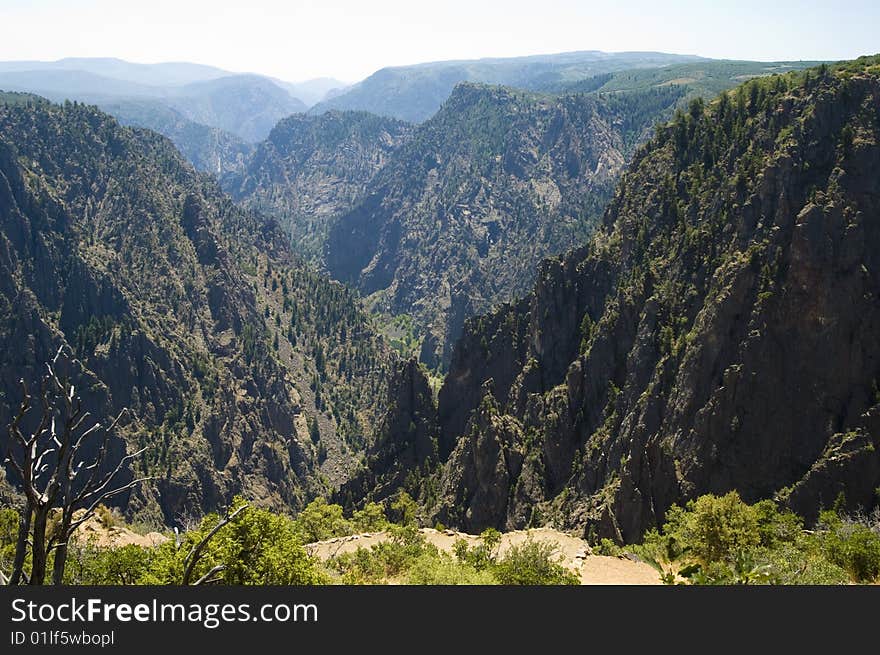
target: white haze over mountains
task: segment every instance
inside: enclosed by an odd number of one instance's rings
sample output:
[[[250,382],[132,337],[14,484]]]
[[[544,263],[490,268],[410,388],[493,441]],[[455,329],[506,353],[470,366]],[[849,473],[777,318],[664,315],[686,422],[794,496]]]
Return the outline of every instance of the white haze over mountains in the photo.
[[[185,62],[170,62],[151,64],[134,63],[115,58],[80,58],[70,57],[51,62],[37,61],[12,61],[0,62],[0,81],[19,80],[21,85],[33,85],[28,79],[37,77],[37,73],[45,75],[50,72],[85,73],[114,81],[109,88],[121,89],[119,82],[128,82],[138,86],[128,87],[133,95],[159,95],[155,89],[138,89],[139,86],[152,87],[178,87],[197,82],[203,82],[226,77],[235,77],[242,74],[207,65]],[[292,82],[261,76],[270,79],[306,105],[310,106],[324,99],[328,91],[346,88],[347,83],[331,78],[318,78],[301,82]],[[16,72],[17,76],[5,75]]]
[[[54,62],[26,61],[0,62],[0,90],[36,93],[54,101],[75,100],[96,104],[126,123],[154,129],[175,138],[160,126],[168,124],[164,116],[170,110],[179,116],[178,120],[222,130],[246,142],[254,143],[264,139],[279,120],[294,113],[302,112],[325,98],[330,91],[340,92],[346,84],[328,77],[297,83],[279,80],[260,75],[236,73],[211,66],[185,62],[149,64],[134,63],[112,58],[66,58]]]

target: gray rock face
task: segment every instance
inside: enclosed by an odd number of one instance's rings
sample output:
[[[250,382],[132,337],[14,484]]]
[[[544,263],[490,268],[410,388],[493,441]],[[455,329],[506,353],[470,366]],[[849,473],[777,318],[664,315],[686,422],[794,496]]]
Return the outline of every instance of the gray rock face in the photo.
[[[353,284],[365,295],[375,294],[377,308],[388,313],[413,315],[423,340],[420,359],[431,368],[447,368],[453,344],[461,334],[465,320],[527,291],[534,281],[535,267],[544,257],[562,252],[585,240],[597,222],[629,154],[616,112],[595,98],[583,96],[545,97],[497,87],[461,84],[435,116],[415,129],[410,139],[399,148],[369,186],[369,192],[333,224],[328,234],[324,260],[333,277]]]
[[[488,526],[517,528],[543,520],[628,542],[663,522],[667,508],[702,494],[737,490],[748,501],[774,497],[811,519],[843,490],[851,509],[875,506],[880,485],[880,423],[880,182],[880,78],[865,71],[750,83],[707,109],[697,104],[664,129],[636,156],[604,218],[604,225],[589,246],[542,265],[534,290],[523,300],[466,323],[439,396],[438,410],[442,463],[425,489],[441,489],[423,498],[431,514],[472,531]]]
[[[342,425],[353,443],[369,434],[359,420],[385,401],[384,367],[389,361],[352,294],[294,260],[278,224],[238,210],[211,180],[190,168],[167,140],[149,131],[121,128],[111,117],[85,105],[20,104],[0,107],[0,423],[5,427],[20,398],[19,378],[33,382],[61,344],[73,353],[71,372],[92,415],[101,418],[129,408],[131,418],[117,436],[116,451],[148,448],[133,467],[156,480],[118,502],[131,514],[170,525],[214,509],[237,493],[282,511],[298,507],[319,491],[316,470],[321,448],[334,450],[335,463],[344,464]],[[321,434],[310,436],[305,415],[312,419]],[[319,402],[319,384],[330,389]]]
[[[348,507],[385,499],[401,488],[406,488],[412,480],[411,474],[419,475],[437,465],[438,457],[436,411],[427,379],[414,358],[400,364],[390,375],[388,394],[389,406],[375,433],[380,437],[367,449],[363,465],[335,494],[335,500]],[[416,489],[410,488],[411,493],[419,493]]]
[[[411,127],[406,123],[361,112],[345,112],[331,111],[318,116],[292,115],[280,121],[272,130],[267,139],[259,144],[240,170],[223,178],[223,186],[234,198],[249,209],[257,210],[277,220],[290,235],[295,251],[317,261],[323,256],[324,243],[335,219],[349,210],[367,190],[370,183],[395,150],[410,137]]]
[[[450,501],[443,506],[437,517],[443,522],[459,526],[466,531],[491,527],[507,527],[508,493],[518,478],[523,467],[522,426],[513,417],[500,415],[489,385],[487,383],[481,404],[473,417],[469,432],[459,440],[451,457],[459,466],[446,468],[441,479],[441,495]]]

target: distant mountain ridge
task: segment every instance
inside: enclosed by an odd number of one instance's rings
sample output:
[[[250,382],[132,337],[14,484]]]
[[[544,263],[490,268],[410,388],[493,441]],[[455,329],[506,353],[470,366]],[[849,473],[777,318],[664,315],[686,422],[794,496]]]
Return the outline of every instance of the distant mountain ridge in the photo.
[[[321,77],[302,82],[294,83],[276,79],[277,78],[270,78],[287,90],[295,97],[301,100],[310,107],[327,98],[343,92],[351,85],[347,83],[331,77]]]
[[[565,93],[628,90],[641,90],[662,84],[685,86],[692,92],[710,97],[751,77],[816,65],[821,62],[757,62],[716,60],[690,55],[644,52],[607,53],[598,51],[585,51],[538,56],[433,62],[382,69],[345,91],[311,108],[312,113],[335,109],[363,110],[417,123],[426,120],[444,103],[457,83],[468,82],[500,85],[544,93]]]
[[[0,89],[34,93],[54,101],[75,100],[96,104],[108,110],[125,104],[128,114],[118,116],[129,123],[132,115],[149,116],[159,104],[179,112],[183,118],[206,127],[219,129],[251,143],[263,140],[278,121],[292,114],[306,111],[310,105],[323,99],[329,91],[344,88],[345,84],[329,77],[293,83],[251,73],[235,73],[211,66],[181,62],[142,64],[111,58],[68,58],[52,62],[30,61],[0,62]],[[208,147],[205,143],[178,141],[181,131],[173,130],[167,133],[185,152]],[[140,102],[145,106],[141,110],[132,106]],[[158,123],[140,125],[155,128]],[[198,166],[198,160],[190,160]]]
[[[171,62],[151,64],[135,63],[116,58],[78,58],[72,57],[53,61],[10,61],[0,62],[0,73],[11,72],[54,71],[82,71],[108,78],[127,81],[148,86],[161,86],[180,85],[219,78],[235,74],[216,67],[184,62]]]
[[[542,91],[560,88],[565,84],[603,73],[642,67],[654,67],[686,62],[707,61],[698,56],[646,52],[608,53],[597,51],[584,51],[555,54],[505,58],[488,58],[476,60],[457,60],[425,63],[381,69],[341,94],[316,105],[310,110],[315,114],[328,109],[362,110],[417,123],[426,120],[443,104],[458,83],[469,82],[508,86],[525,90]]]
[[[293,113],[306,111],[307,106],[276,83],[267,78],[255,75],[232,75],[171,86],[150,86],[130,81],[105,77],[91,72],[74,70],[26,71],[0,72],[0,89],[35,93],[54,101],[75,100],[105,106],[122,101],[130,104],[139,101],[151,104],[159,103],[176,110],[193,122],[225,130],[249,142],[255,142],[264,138],[279,120]]]

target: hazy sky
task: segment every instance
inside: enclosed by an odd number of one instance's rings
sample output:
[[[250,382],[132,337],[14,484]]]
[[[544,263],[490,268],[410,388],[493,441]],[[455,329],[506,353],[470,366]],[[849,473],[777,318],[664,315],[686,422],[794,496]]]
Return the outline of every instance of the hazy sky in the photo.
[[[353,82],[382,67],[438,60],[534,54],[581,50],[648,50],[754,60],[841,59],[880,52],[880,1],[833,2],[660,0],[650,1],[507,0],[503,2],[472,0],[363,0],[284,0],[0,0],[0,60],[25,59],[53,60],[69,56],[111,56],[139,62],[192,61],[232,70],[262,73],[293,81],[326,75]]]

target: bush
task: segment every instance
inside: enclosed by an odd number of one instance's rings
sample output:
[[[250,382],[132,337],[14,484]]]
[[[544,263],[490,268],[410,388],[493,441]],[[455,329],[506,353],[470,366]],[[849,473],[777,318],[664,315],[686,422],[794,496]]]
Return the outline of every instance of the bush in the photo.
[[[414,525],[406,526],[392,525],[389,529],[390,538],[377,544],[368,549],[360,547],[353,553],[344,553],[333,558],[327,564],[340,575],[344,584],[378,584],[401,575],[414,565],[415,561],[429,551],[437,552],[435,547],[428,545],[425,539]]]
[[[581,582],[576,575],[564,567],[554,559],[556,548],[552,543],[528,539],[520,545],[511,546],[505,555],[493,568],[493,573],[501,585],[576,585]]]
[[[104,528],[108,528],[117,527],[118,522],[113,514],[111,509],[102,504],[96,508],[95,515]]]
[[[76,546],[70,551],[64,578],[65,584],[97,585],[131,585],[136,584],[148,577],[155,555],[152,549],[130,544],[115,548],[101,548],[90,545]]]
[[[841,519],[832,513],[828,512],[822,514],[820,521],[828,528],[824,536],[824,549],[829,560],[846,571],[854,582],[872,582],[880,576],[880,535],[866,525],[854,521]]]
[[[803,534],[803,521],[801,517],[786,509],[779,508],[773,500],[764,500],[753,505],[758,523],[758,531],[761,546],[772,548],[787,543],[792,543],[800,539]]]
[[[608,538],[602,538],[598,544],[594,549],[594,554],[605,556],[618,556],[622,553],[622,549],[618,545]]]
[[[359,547],[354,553],[344,553],[333,558],[327,563],[329,568],[339,574],[341,583],[347,585],[380,584],[385,583],[386,568],[383,559],[379,557],[375,547],[370,549]]]
[[[703,564],[727,560],[733,557],[736,553],[746,551],[761,544],[761,533],[759,529],[759,515],[754,506],[750,506],[743,502],[737,492],[733,491],[724,496],[704,495],[694,501],[688,502],[686,511],[674,505],[668,513],[664,532],[672,536],[679,546],[689,548],[692,555]]]
[[[324,498],[319,497],[307,505],[296,517],[294,521],[295,530],[304,544],[352,534],[353,530],[352,524],[344,518],[342,507],[336,504],[328,504]],[[367,520],[373,517],[361,516],[361,520]]]
[[[468,564],[456,560],[445,553],[424,553],[413,562],[406,575],[406,584],[417,585],[489,585],[498,584],[497,580],[489,570],[479,570]]]
[[[662,531],[650,530],[642,543],[632,549],[660,572],[666,582],[686,581],[696,584],[842,584],[849,582],[870,582],[880,577],[880,531],[873,528],[870,516],[857,519],[842,517],[843,501],[835,503],[836,509],[822,513],[816,531],[805,532],[801,517],[767,499],[750,506],[743,502],[734,491],[722,497],[708,495],[691,502],[684,508],[674,506],[669,511]]]
[[[222,574],[223,583],[245,585],[297,585],[320,584],[327,581],[317,566],[317,562],[307,555],[298,538],[290,520],[267,511],[251,508],[222,530],[208,546],[218,554],[210,558],[226,566]]]
[[[470,548],[467,541],[461,538],[456,539],[453,545],[453,551],[458,561],[471,567],[478,571],[484,571],[496,565],[497,552],[501,539],[501,533],[493,528],[487,528],[481,535],[480,543]]]
[[[844,569],[830,561],[825,555],[814,537],[805,536],[797,542],[781,544],[771,549],[762,549],[760,556],[770,565],[776,574],[778,583],[785,585],[831,585],[846,584],[850,578]]]
[[[0,509],[0,570],[7,574],[11,571],[13,565],[19,525],[19,514],[15,509],[9,508]]]
[[[396,501],[390,506],[396,515],[395,518],[396,522],[404,526],[413,525],[417,525],[417,518],[418,505],[414,499],[405,491],[401,490]]]
[[[390,525],[385,515],[385,511],[383,505],[374,502],[366,503],[364,508],[353,513],[351,522],[353,527],[356,532],[373,532],[386,530]]]
[[[193,581],[197,580],[215,566],[226,567],[216,575],[223,584],[238,585],[298,585],[321,584],[329,582],[317,561],[308,555],[302,546],[293,521],[262,509],[248,508],[220,530],[208,543],[194,572]],[[172,542],[167,542],[152,550],[153,557],[149,569],[137,582],[148,584],[179,584],[183,578],[184,561],[194,546],[202,540],[221,518],[215,514],[208,514],[197,529],[186,534],[179,548]]]

